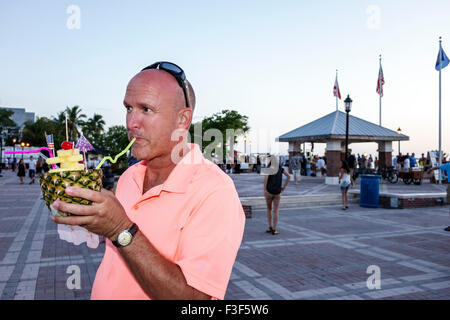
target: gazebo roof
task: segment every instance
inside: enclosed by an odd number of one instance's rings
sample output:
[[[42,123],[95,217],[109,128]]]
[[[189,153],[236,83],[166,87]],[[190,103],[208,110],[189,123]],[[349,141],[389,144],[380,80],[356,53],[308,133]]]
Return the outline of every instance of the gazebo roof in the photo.
[[[279,142],[320,142],[324,143],[329,140],[345,140],[346,130],[346,113],[339,111],[335,111],[325,116],[282,135],[278,139]],[[397,132],[367,121],[349,114],[349,141],[354,142],[398,141],[401,140],[409,140],[408,136],[402,134],[398,134]]]

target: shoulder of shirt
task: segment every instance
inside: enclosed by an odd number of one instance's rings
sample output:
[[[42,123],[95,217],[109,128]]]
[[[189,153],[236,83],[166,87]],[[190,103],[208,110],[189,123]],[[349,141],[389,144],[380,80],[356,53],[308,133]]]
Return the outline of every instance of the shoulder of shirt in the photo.
[[[218,165],[206,159],[205,159],[203,163],[199,165],[198,169],[196,171],[191,183],[201,183],[203,187],[210,189],[221,189],[231,187],[235,190],[235,186],[233,181],[222,169],[218,167]]]

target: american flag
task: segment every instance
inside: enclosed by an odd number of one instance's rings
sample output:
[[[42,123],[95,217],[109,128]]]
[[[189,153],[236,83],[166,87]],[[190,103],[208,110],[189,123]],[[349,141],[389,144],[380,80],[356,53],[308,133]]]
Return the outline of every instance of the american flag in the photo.
[[[53,134],[49,134],[48,136],[46,133],[46,138],[47,144],[49,149],[54,149],[54,143]]]
[[[380,66],[378,78],[376,91],[382,98],[383,94],[383,86],[385,82],[384,79],[383,71],[380,63]]]
[[[336,74],[336,78],[334,86],[333,91],[334,96],[339,97],[337,98],[341,99],[341,96],[338,83],[337,79],[337,75]]]

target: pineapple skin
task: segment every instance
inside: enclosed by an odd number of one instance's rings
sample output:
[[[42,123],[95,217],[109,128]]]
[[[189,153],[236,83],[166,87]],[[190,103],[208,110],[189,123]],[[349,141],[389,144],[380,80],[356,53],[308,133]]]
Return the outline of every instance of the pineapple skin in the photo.
[[[100,191],[102,187],[102,179],[103,173],[101,169],[90,169],[86,171],[80,170],[49,172],[41,175],[40,182],[44,200],[49,210],[53,216],[70,216],[71,214],[59,211],[51,207],[51,205],[54,201],[59,200],[69,203],[85,205],[89,205],[93,202],[85,199],[70,196],[65,193],[65,188],[71,186],[76,186],[89,189],[96,191]]]

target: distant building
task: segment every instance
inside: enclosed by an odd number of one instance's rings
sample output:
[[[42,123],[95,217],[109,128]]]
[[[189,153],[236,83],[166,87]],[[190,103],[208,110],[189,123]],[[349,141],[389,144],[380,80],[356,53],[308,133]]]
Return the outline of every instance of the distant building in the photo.
[[[31,112],[27,112],[26,113],[25,108],[16,108],[4,107],[0,107],[0,108],[9,110],[14,112],[14,113],[11,117],[11,118],[17,125],[21,129],[23,128],[24,124],[24,123],[28,121],[35,122],[35,113]]]

